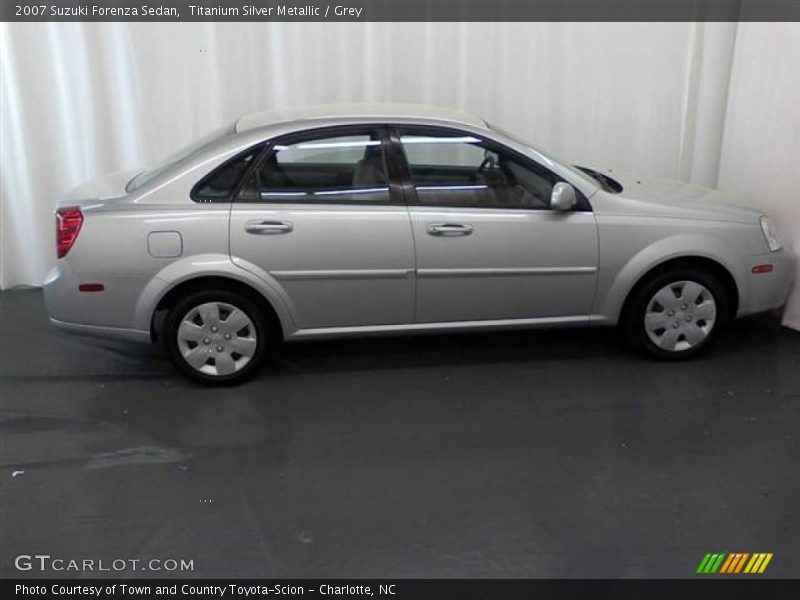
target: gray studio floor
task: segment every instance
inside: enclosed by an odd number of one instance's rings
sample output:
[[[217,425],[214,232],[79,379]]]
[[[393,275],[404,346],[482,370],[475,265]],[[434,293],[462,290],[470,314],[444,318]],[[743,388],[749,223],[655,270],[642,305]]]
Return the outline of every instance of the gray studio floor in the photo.
[[[631,354],[613,330],[556,331],[317,343],[288,346],[281,360],[243,387],[220,390],[201,389],[179,378],[157,348],[68,336],[49,328],[38,290],[0,293],[1,576],[15,576],[13,556],[38,552],[66,558],[193,558],[196,577],[690,577],[706,551],[774,552],[767,576],[795,576],[800,570],[798,499],[800,495],[800,337],[767,318],[738,322],[706,357],[684,364],[662,364]]]

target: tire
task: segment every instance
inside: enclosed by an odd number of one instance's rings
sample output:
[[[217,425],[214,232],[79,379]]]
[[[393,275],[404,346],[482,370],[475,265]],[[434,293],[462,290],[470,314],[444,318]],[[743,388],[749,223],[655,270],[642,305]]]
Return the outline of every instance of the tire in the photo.
[[[622,325],[629,340],[634,346],[647,352],[651,355],[664,360],[683,360],[696,356],[712,342],[729,319],[729,302],[725,287],[719,278],[710,271],[696,267],[687,266],[672,268],[648,277],[632,294],[622,318]]]
[[[164,340],[167,352],[177,369],[190,379],[208,386],[238,385],[254,374],[262,364],[273,333],[269,323],[258,304],[245,295],[231,290],[203,290],[189,293],[178,300],[169,311],[164,322]]]

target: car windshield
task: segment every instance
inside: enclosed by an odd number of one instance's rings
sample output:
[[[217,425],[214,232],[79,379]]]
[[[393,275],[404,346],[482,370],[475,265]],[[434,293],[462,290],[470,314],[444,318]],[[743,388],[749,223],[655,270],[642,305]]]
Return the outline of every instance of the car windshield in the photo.
[[[526,147],[536,152],[546,158],[570,170],[573,174],[590,183],[597,186],[603,187],[603,183],[589,174],[572,165],[567,162],[560,160],[530,143],[525,141],[501,128],[495,126],[491,124],[487,124],[490,129],[516,143]]]
[[[126,187],[126,192],[132,192],[151,181],[177,163],[186,159],[208,146],[217,142],[235,133],[235,124],[230,124],[218,129],[217,129],[195,141],[152,167],[139,173],[129,181]]]

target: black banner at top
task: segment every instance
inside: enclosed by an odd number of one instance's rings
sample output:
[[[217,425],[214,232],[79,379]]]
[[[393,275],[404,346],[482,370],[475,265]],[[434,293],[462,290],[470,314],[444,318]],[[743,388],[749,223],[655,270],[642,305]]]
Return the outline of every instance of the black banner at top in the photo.
[[[0,4],[0,20],[12,22],[63,21],[140,21],[182,22],[199,21],[259,22],[289,21],[386,22],[426,22],[445,21],[456,22],[573,21],[597,22],[706,21],[800,21],[800,0],[341,0],[285,0],[37,0],[3,0]]]

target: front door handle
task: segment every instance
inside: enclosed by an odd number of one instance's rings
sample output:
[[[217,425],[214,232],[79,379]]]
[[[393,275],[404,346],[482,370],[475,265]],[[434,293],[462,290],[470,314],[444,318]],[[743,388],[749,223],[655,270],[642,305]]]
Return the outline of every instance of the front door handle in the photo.
[[[465,236],[472,234],[473,230],[473,225],[457,223],[440,223],[428,225],[427,230],[428,234],[436,236],[448,237]]]
[[[282,221],[271,221],[267,220],[263,221],[255,220],[253,221],[248,221],[245,226],[245,231],[248,233],[260,235],[274,235],[293,232],[293,223]]]

